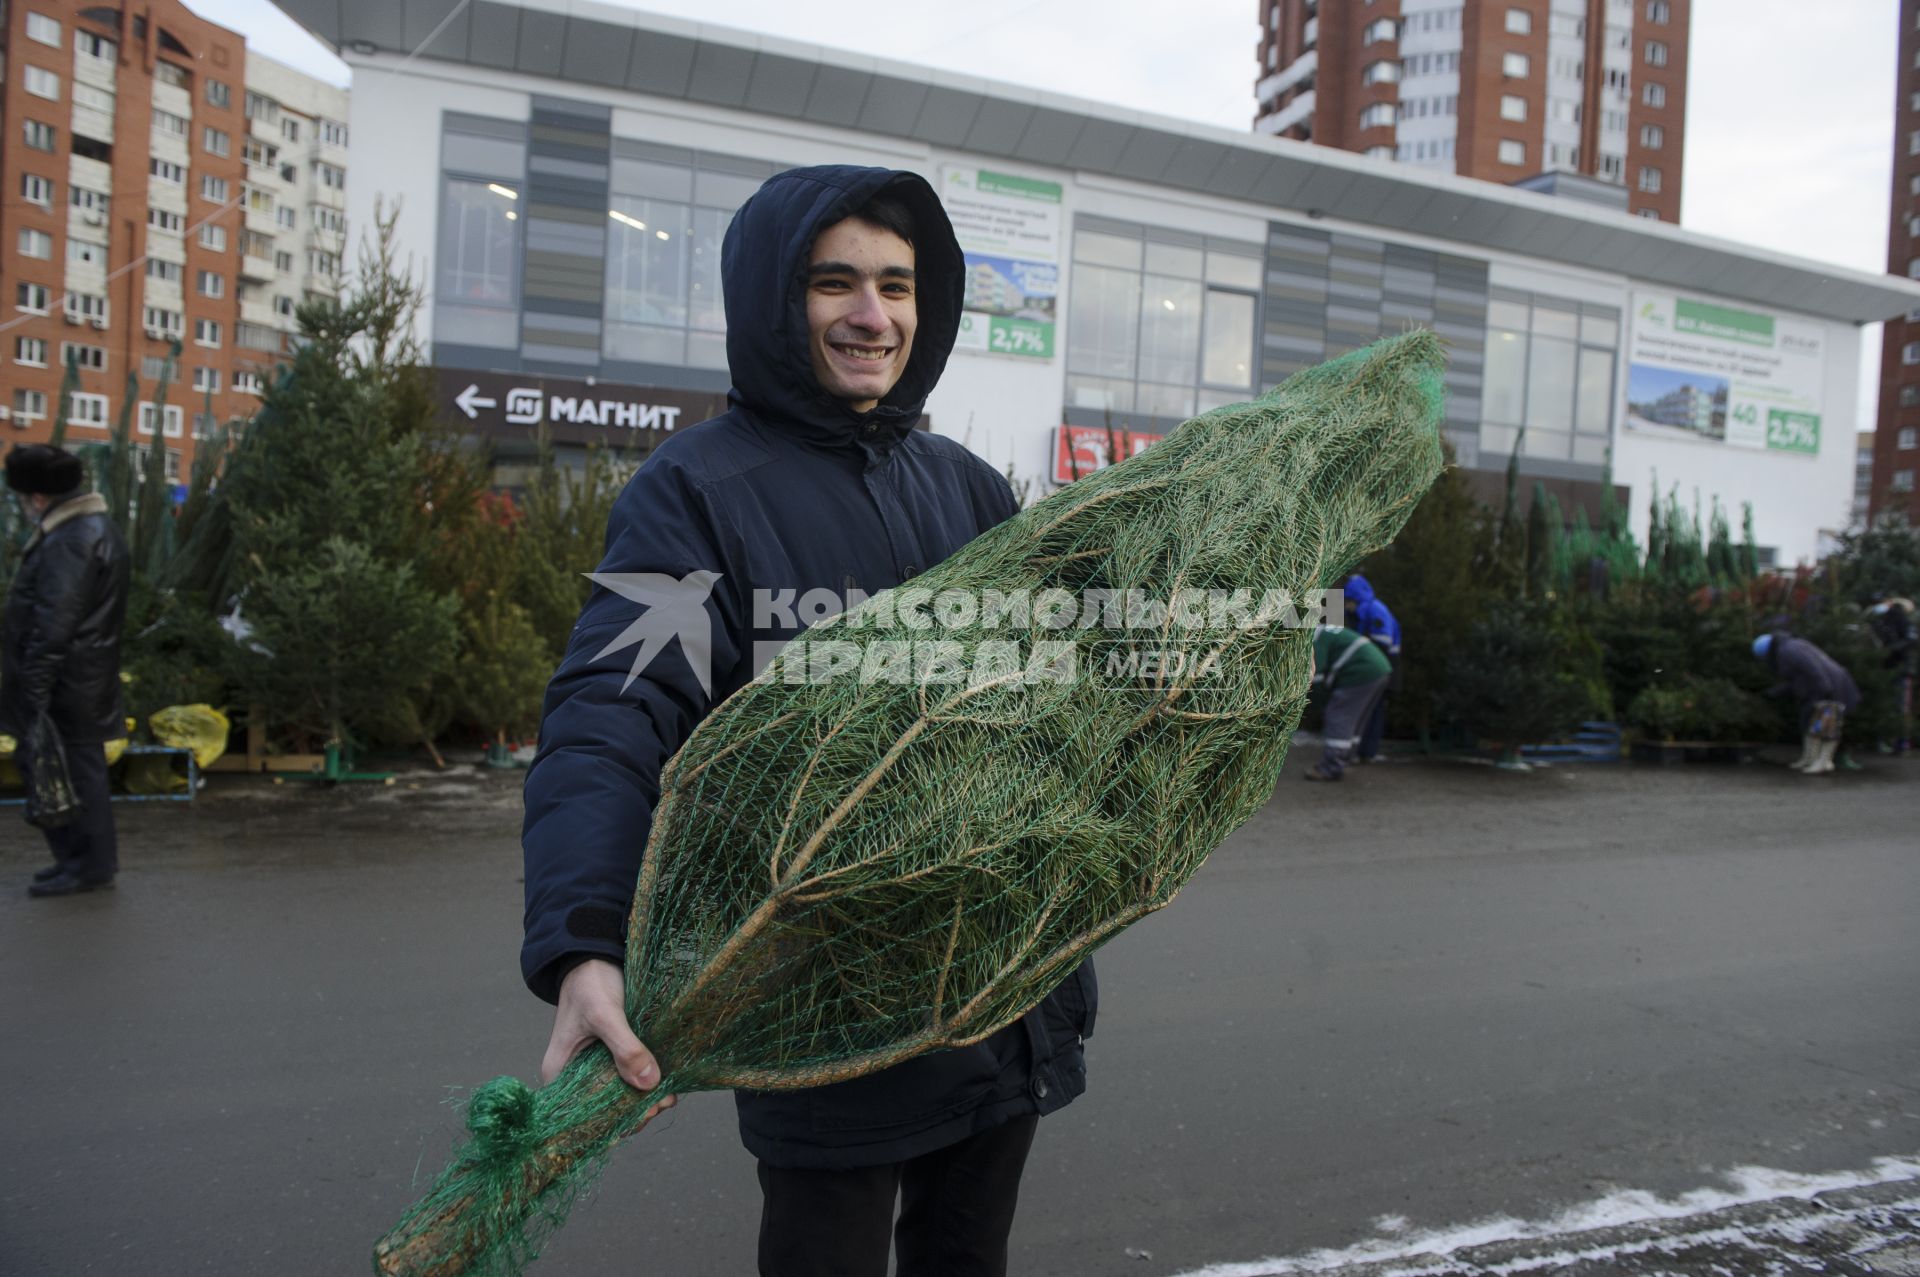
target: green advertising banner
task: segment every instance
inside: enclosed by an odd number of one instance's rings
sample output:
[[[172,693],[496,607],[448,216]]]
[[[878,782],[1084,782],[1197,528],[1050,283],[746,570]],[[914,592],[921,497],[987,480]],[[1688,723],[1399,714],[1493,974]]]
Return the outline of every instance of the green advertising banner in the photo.
[[[1816,414],[1792,412],[1778,409],[1769,409],[1767,416],[1767,446],[1773,449],[1811,454],[1818,454],[1820,438],[1820,417]]]
[[[1629,353],[1626,428],[1637,433],[1726,444],[1735,447],[1810,455],[1820,452],[1824,377],[1824,329],[1820,324],[1674,295],[1635,293]]]
[[[1674,331],[1771,347],[1774,340],[1774,321],[1771,316],[1680,298],[1674,302]]]
[[[964,166],[946,166],[942,168],[940,193],[966,260],[966,298],[955,349],[1049,361],[1055,354],[1063,186],[1059,183]]]

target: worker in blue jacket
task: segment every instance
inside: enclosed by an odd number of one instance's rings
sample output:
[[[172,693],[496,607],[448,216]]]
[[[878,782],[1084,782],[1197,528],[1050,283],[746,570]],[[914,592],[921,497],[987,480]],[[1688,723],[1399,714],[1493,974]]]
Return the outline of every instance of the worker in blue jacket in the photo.
[[[658,1082],[658,1064],[625,1019],[622,984],[623,933],[664,765],[709,710],[744,683],[811,619],[808,600],[851,601],[895,586],[945,558],[1017,510],[1006,479],[957,443],[915,427],[957,336],[963,300],[963,256],[937,196],[921,176],[880,169],[820,166],[777,174],[739,209],[725,237],[721,261],[731,387],[727,412],[674,435],[652,452],[615,504],[594,589],[546,694],[539,746],[525,785],[525,981],[558,1009],[541,1073],[548,1079],[590,1041],[605,1043],[624,1079],[643,1090]],[[769,1277],[886,1277],[891,1240],[902,1274],[1002,1274],[1019,1181],[1039,1116],[1062,1107],[1085,1088],[1083,1040],[1093,1029],[1097,989],[1089,962],[1023,1019],[972,1046],[931,1053],[857,1080],[791,1093],[736,1092],[740,1132],[764,1187],[758,1270]]]
[[[1389,680],[1375,701],[1358,739],[1355,755],[1360,762],[1371,762],[1379,755],[1383,740],[1387,695],[1398,689],[1401,677],[1401,626],[1392,612],[1377,595],[1366,577],[1357,573],[1350,576],[1345,585],[1345,598],[1353,617],[1352,628],[1372,641],[1387,658],[1391,671]]]

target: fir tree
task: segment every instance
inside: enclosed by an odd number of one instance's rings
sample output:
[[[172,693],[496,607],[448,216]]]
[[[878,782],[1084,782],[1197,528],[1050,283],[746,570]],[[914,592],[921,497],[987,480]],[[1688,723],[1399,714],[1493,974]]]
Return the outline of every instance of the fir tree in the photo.
[[[412,322],[422,291],[394,260],[393,215],[379,214],[376,239],[363,250],[357,279],[344,298],[310,300],[296,312],[302,336],[292,364],[278,376],[232,458],[224,490],[238,550],[227,588],[236,593],[255,635],[235,674],[245,701],[259,704],[274,725],[320,740],[420,737],[436,719],[434,692],[458,661],[460,596],[448,584],[443,552],[485,484],[485,466],[440,424]]]
[[[615,500],[636,462],[633,457],[600,448],[589,449],[578,472],[560,465],[543,429],[539,442],[538,464],[529,476],[518,504],[519,520],[515,540],[512,595],[524,608],[549,653],[549,669],[563,651],[591,587],[585,574],[596,568],[603,554],[606,526]]]
[[[1532,597],[1546,597],[1555,587],[1553,570],[1558,529],[1551,515],[1548,495],[1542,482],[1536,479],[1533,486],[1532,497],[1526,521],[1526,591]]]
[[[1426,737],[1438,723],[1437,698],[1444,684],[1446,655],[1461,645],[1470,629],[1491,610],[1498,595],[1490,588],[1490,571],[1498,553],[1491,514],[1470,493],[1448,450],[1449,465],[1414,510],[1402,532],[1388,548],[1371,557],[1359,568],[1401,622],[1405,644],[1400,687],[1388,704],[1397,729]]]

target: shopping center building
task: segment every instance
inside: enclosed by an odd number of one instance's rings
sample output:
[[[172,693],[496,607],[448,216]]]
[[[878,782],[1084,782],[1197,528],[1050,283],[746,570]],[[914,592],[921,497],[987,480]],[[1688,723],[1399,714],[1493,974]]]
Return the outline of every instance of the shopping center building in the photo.
[[[1861,325],[1920,308],[1920,285],[1736,245],[1592,204],[1277,139],[580,0],[476,0],[448,22],[443,0],[278,0],[279,6],[339,51],[352,68],[350,225],[358,235],[397,203],[400,253],[424,270],[431,298],[420,319],[450,417],[515,457],[544,429],[561,445],[646,446],[714,411],[727,389],[718,251],[732,211],[771,173],[796,164],[863,163],[916,170],[942,193],[968,255],[970,307],[959,348],[928,408],[931,428],[959,439],[1037,494],[1165,433],[1197,410],[1250,397],[1302,367],[1411,325],[1431,325],[1452,347],[1446,429],[1463,468],[1494,493],[1517,444],[1522,475],[1593,509],[1609,473],[1642,528],[1654,475],[1688,507],[1752,505],[1756,542],[1784,564],[1813,557],[1822,533],[1846,526],[1853,492]]]

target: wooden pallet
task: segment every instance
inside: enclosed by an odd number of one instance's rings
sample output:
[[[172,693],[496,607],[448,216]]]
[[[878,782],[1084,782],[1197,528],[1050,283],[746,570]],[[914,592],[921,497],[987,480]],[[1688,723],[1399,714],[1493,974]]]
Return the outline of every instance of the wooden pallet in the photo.
[[[203,770],[211,772],[257,774],[263,773],[313,775],[324,774],[328,761],[324,754],[288,754],[268,752],[264,732],[259,725],[261,715],[257,707],[249,711],[244,754],[226,753]]]

